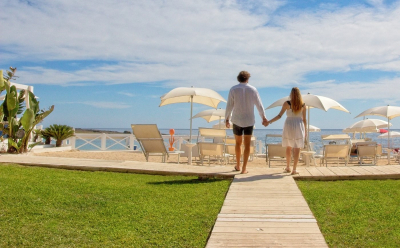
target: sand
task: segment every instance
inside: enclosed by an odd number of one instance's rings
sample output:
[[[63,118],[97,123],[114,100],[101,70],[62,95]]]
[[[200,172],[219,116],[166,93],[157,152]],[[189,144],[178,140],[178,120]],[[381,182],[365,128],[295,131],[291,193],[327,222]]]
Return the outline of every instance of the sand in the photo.
[[[34,156],[42,156],[59,157],[72,158],[95,159],[109,160],[124,161],[137,161],[146,162],[145,156],[141,152],[133,151],[85,151],[73,150],[71,151],[48,152],[40,153],[33,153]],[[266,162],[265,155],[258,157],[254,157],[253,160],[248,162],[248,167],[268,167],[268,164]],[[270,166],[280,166],[284,167],[286,164],[285,159],[280,161],[272,161]],[[166,163],[177,163],[178,159],[178,155],[170,155]],[[149,158],[149,162],[161,162],[161,156],[152,156]],[[381,158],[377,160],[377,165],[387,165],[387,158]],[[349,163],[348,166],[357,166],[359,161],[354,160]],[[180,163],[187,163],[188,159],[184,157],[180,157]],[[201,164],[197,157],[192,163],[195,164]],[[234,167],[235,163],[231,158],[228,164],[233,165]],[[298,166],[305,166],[304,162],[300,160]],[[211,165],[215,165],[220,164],[216,161],[211,161]],[[338,166],[337,162],[332,164],[328,164],[328,166]],[[318,157],[316,161],[317,166],[320,166]],[[391,164],[399,164],[393,160],[392,160]],[[344,163],[339,163],[339,166],[344,166]],[[205,161],[205,165],[208,165],[208,161]],[[366,164],[369,160],[365,160]]]

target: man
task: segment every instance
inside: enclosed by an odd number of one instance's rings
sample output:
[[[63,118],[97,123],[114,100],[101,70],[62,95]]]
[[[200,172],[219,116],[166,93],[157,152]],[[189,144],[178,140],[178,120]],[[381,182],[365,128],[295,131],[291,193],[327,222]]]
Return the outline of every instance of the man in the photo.
[[[246,168],[250,152],[251,139],[255,122],[254,107],[256,107],[262,120],[262,125],[266,126],[268,123],[264,113],[264,109],[258,92],[256,88],[248,84],[248,81],[251,74],[246,71],[241,71],[237,77],[239,84],[234,86],[230,89],[226,110],[225,119],[227,128],[230,128],[229,120],[232,113],[233,133],[234,133],[236,142],[235,147],[237,165],[234,167],[237,172],[241,170],[241,174],[249,173]],[[244,140],[243,166],[240,169],[241,153],[241,145]]]

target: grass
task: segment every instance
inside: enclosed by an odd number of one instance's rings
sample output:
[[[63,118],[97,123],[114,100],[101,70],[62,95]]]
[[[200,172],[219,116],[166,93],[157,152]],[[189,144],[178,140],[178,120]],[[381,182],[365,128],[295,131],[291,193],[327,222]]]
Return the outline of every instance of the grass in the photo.
[[[214,179],[200,181],[193,177],[173,176],[158,176],[103,172],[86,172],[11,165],[0,165],[0,247],[204,247],[223,202],[231,181]]]
[[[330,247],[400,247],[400,180],[360,180],[358,181],[353,180],[349,181],[335,181],[331,182],[309,181],[299,181],[297,182],[312,211],[318,222],[321,231]]]

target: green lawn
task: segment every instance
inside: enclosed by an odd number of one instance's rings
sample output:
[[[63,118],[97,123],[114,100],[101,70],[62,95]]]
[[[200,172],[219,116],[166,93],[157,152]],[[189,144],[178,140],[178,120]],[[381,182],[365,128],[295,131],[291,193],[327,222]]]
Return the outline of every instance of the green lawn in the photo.
[[[400,180],[352,180],[348,181],[318,182],[320,181],[299,181],[297,182],[312,211],[327,242],[330,247],[400,247]]]
[[[0,165],[0,247],[137,247],[204,247],[213,225],[222,205],[231,180],[213,180],[200,181],[194,177],[172,176],[159,176],[102,172],[87,172],[12,165]]]

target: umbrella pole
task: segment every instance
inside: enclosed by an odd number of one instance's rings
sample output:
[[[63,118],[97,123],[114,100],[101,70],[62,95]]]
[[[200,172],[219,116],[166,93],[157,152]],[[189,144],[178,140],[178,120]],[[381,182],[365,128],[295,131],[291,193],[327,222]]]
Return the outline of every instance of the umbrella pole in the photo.
[[[193,96],[191,96],[191,104],[190,121],[190,130],[189,143],[187,144],[188,148],[188,165],[191,165],[192,163],[192,149],[195,144],[192,144],[192,117],[193,101]]]
[[[308,107],[308,120],[307,127],[308,125],[307,130],[307,147],[308,145],[307,149],[308,151],[312,150],[310,148],[310,139],[309,135],[310,119],[310,107]]]
[[[387,154],[388,158],[388,165],[390,165],[390,120],[388,117],[388,146],[387,153],[388,155]]]
[[[191,105],[190,120],[190,132],[189,143],[192,143],[192,118],[193,102],[193,96],[191,96]]]

